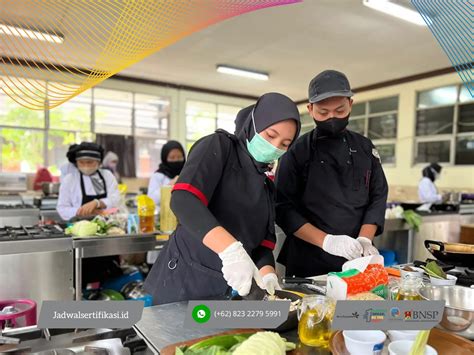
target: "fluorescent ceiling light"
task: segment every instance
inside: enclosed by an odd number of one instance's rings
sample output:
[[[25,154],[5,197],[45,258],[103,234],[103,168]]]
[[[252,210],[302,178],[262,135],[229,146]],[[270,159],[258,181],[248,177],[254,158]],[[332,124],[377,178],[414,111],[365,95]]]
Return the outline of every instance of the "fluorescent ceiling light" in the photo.
[[[222,65],[218,65],[217,67],[217,71],[221,73],[233,75],[250,78],[258,80],[268,80],[270,76],[266,73],[248,70]]]
[[[64,37],[62,36],[40,31],[32,30],[26,28],[15,26],[8,25],[4,24],[0,24],[0,34],[8,35],[30,39],[49,42],[59,44],[64,42]]]
[[[426,26],[426,23],[421,15],[416,11],[392,2],[388,0],[363,0],[363,5],[373,9],[384,13],[412,23],[421,26]]]

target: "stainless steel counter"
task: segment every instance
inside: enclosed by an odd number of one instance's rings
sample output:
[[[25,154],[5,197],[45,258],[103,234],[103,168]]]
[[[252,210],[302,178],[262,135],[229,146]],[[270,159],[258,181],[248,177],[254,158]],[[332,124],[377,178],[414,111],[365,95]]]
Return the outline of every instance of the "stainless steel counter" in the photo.
[[[72,249],[72,238],[67,237],[63,238],[40,239],[34,240],[18,240],[4,241],[0,242],[0,255],[22,254],[29,253],[52,252],[64,251],[68,251]]]
[[[72,244],[74,249],[75,267],[75,300],[81,300],[82,292],[82,259],[87,258],[138,253],[145,252],[158,249],[164,245],[167,240],[158,240],[155,234],[141,234],[137,235],[132,235],[110,236],[76,239],[73,240]]]

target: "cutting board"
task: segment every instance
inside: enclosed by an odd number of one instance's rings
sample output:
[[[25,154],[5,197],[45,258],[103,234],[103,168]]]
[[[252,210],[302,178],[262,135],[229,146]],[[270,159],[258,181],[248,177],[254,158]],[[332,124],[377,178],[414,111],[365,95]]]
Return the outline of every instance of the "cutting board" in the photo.
[[[160,351],[160,355],[175,355],[176,348],[178,347],[185,346],[189,346],[199,342],[216,336],[226,335],[239,334],[254,333],[262,330],[260,329],[234,329],[236,330],[232,330],[224,332],[217,333],[209,336],[196,339],[194,339],[173,344],[167,346]]]
[[[474,352],[474,343],[469,340],[445,331],[444,331],[435,328],[431,330],[428,342],[429,345],[436,349],[439,355],[443,355],[447,354],[452,355],[472,355]],[[332,335],[330,342],[330,347],[333,355],[350,355],[346,348],[343,336],[342,331],[337,331]],[[388,353],[386,350],[387,346],[385,346],[384,353]],[[387,340],[387,344],[389,340]]]

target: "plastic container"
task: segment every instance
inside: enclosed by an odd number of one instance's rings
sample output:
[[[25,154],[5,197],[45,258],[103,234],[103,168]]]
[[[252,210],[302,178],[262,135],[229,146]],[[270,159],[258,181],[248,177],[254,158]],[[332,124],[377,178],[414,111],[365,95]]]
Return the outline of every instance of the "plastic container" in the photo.
[[[390,355],[409,355],[412,347],[414,343],[414,341],[406,340],[402,340],[398,341],[395,341],[389,344],[388,349]],[[426,345],[424,353],[424,355],[437,355],[438,353],[434,348],[428,345]]]
[[[155,204],[153,200],[146,195],[141,195],[137,197],[137,209],[139,220],[139,231],[142,233],[150,233],[155,231],[155,221],[154,217],[155,209]]]
[[[456,285],[457,279],[457,277],[452,275],[447,274],[447,279],[443,279],[432,277],[430,275],[430,279],[431,285],[436,286],[452,286]]]
[[[167,234],[171,234],[175,230],[177,226],[177,219],[171,209],[170,204],[172,190],[173,186],[168,185],[161,187],[160,210],[160,227],[161,231]]]
[[[355,355],[367,355],[376,353],[380,354],[383,348],[383,345],[386,339],[386,336],[384,332],[377,330],[366,330],[364,331],[343,331],[343,334],[345,345],[350,354]]]

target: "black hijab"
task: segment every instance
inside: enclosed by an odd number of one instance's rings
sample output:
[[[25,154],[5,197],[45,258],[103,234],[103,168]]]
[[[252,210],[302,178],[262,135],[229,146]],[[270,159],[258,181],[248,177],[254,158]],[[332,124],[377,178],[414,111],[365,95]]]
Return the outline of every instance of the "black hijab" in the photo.
[[[295,103],[288,97],[279,93],[266,93],[258,99],[257,103],[240,110],[235,121],[235,134],[246,149],[246,140],[250,141],[253,137],[255,133],[252,121],[252,110],[255,121],[255,127],[258,133],[261,132],[273,124],[290,119],[293,119],[297,125],[297,130],[295,138],[292,142],[292,145],[299,135],[301,125],[299,112]]]
[[[425,167],[422,171],[422,176],[425,177],[429,178],[433,183],[435,179],[435,176],[434,171],[437,171],[435,172],[440,173],[442,169],[442,168],[439,164],[435,163],[431,163],[429,166]]]
[[[168,156],[170,152],[174,149],[179,149],[182,153],[185,159],[185,152],[183,147],[178,141],[170,140],[162,147],[161,154],[161,162],[157,171],[158,172],[163,174],[171,179],[179,175],[184,165],[185,161],[179,162],[168,162]]]

